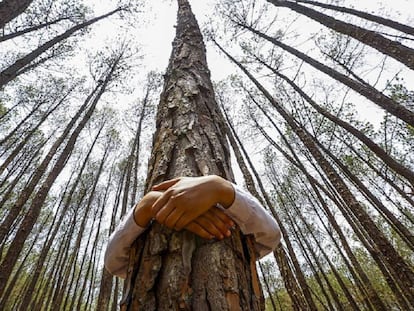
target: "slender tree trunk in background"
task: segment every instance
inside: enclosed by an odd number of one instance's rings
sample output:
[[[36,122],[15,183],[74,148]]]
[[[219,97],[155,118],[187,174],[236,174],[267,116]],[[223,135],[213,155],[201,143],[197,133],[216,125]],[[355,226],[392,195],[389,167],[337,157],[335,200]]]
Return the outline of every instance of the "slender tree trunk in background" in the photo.
[[[48,193],[54,182],[66,164],[71,154],[77,139],[79,135],[91,117],[102,95],[105,91],[108,84],[111,80],[120,58],[114,61],[114,62],[101,87],[88,110],[71,135],[67,142],[65,147],[62,151],[55,164],[42,184],[32,200],[29,210],[25,215],[23,221],[18,229],[9,249],[0,265],[0,270],[5,271],[0,277],[0,294],[1,296],[11,271],[15,264],[27,238],[29,235],[39,215]]]
[[[68,194],[64,196],[66,198],[63,207],[58,209],[60,212],[59,218],[54,229],[38,256],[36,265],[33,272],[31,274],[31,281],[29,285],[25,295],[22,299],[22,306],[30,306],[30,304],[36,284],[43,268],[44,268],[47,255],[54,241],[56,236],[61,229],[61,225],[71,203],[74,194],[78,186],[84,170],[94,147],[101,132],[102,128],[101,126],[86,156],[80,169],[77,177],[70,190]]]
[[[9,283],[0,301],[0,310],[7,310],[7,303],[17,281],[22,280],[19,278],[20,274],[25,266],[26,265],[26,261],[31,254],[32,250],[37,242],[38,242],[39,236],[44,232],[42,232],[50,217],[50,213],[44,220],[41,224],[40,227],[33,240],[23,259],[22,259],[18,268],[14,274],[13,277]],[[54,219],[52,223],[53,223],[55,219]]]
[[[271,3],[278,7],[286,7],[306,16],[337,32],[351,37],[395,59],[404,64],[411,69],[414,69],[414,50],[395,41],[390,40],[377,33],[346,22],[341,21],[307,7],[294,2],[283,0],[267,0]]]
[[[4,0],[0,2],[0,29],[3,28],[9,22],[13,19],[18,16],[26,10],[29,5],[34,1],[32,0]]]
[[[344,216],[354,217],[361,225],[374,245],[375,251],[372,246],[368,248],[373,258],[377,256],[377,253],[381,255],[385,265],[394,276],[402,288],[407,289],[414,287],[414,274],[411,268],[400,255],[371,218],[349,189],[343,180],[328,161],[324,158],[311,136],[307,131],[298,125],[298,124],[279,104],[259,82],[255,79],[247,69],[226,52],[221,49],[246,75],[256,86],[285,120],[312,155],[313,157],[341,197],[346,204],[345,209],[343,212]],[[414,295],[405,290],[406,297],[414,307]]]
[[[32,150],[32,155],[25,164],[24,166],[18,174],[8,186],[7,190],[3,195],[0,202],[0,211],[4,205],[10,198],[13,193],[14,195],[14,191],[17,184],[23,177],[29,173],[28,170],[38,158],[43,148],[46,144],[48,140],[46,140],[40,144],[36,148],[35,150]],[[0,254],[2,253],[1,250],[5,243],[1,243],[0,246]]]
[[[361,83],[325,65],[303,53],[289,46],[284,44],[276,39],[269,36],[257,30],[246,24],[238,23],[239,26],[252,32],[262,38],[268,41],[301,59],[315,68],[321,71],[354,90],[356,92],[365,97],[369,100],[378,105],[391,114],[404,121],[414,127],[414,112],[405,108],[403,105],[399,104],[389,97],[383,94],[370,85]]]
[[[413,36],[414,36],[414,28],[409,26],[380,16],[357,10],[340,6],[323,3],[314,1],[304,0],[297,0],[295,1],[316,6],[344,13],[346,13],[383,25]]]
[[[61,21],[71,19],[68,17],[64,17],[51,21],[47,22],[31,27],[11,33],[1,36],[0,37],[0,42],[3,42],[17,37],[34,31],[39,30],[46,27],[59,23]]]
[[[26,116],[21,120],[20,121],[6,136],[0,140],[0,146],[1,146],[14,135],[17,131],[23,127],[28,119],[36,113],[45,102],[42,101],[42,102],[36,104]]]
[[[113,285],[113,281],[114,277],[104,268],[103,270],[100,284],[100,288],[97,301],[95,311],[105,311],[109,310],[110,306],[111,292]],[[113,205],[112,212],[111,221],[109,231],[109,235],[113,231],[115,227],[116,217],[118,210],[120,194],[122,190],[122,186],[123,174],[120,177],[120,182],[117,183],[118,187],[116,190],[115,201]],[[111,170],[112,172],[114,168],[114,164]]]
[[[263,310],[264,302],[255,264],[254,250],[239,230],[235,230],[230,238],[212,243],[201,239],[188,232],[174,232],[155,223],[146,234],[142,235],[132,250],[131,261],[124,296],[123,310],[247,310]],[[229,157],[229,152],[217,105],[215,101],[209,71],[206,63],[204,43],[196,21],[186,0],[179,0],[176,34],[170,61],[165,77],[165,83],[157,114],[157,130],[155,135],[146,188],[148,190],[154,184],[180,175],[193,176],[216,174],[233,181]]]
[[[20,193],[16,201],[10,209],[7,215],[0,225],[0,243],[3,243],[6,235],[9,232],[14,221],[17,217],[22,208],[26,203],[38,184],[45,173],[47,167],[68,135],[89,104],[93,96],[97,92],[99,87],[97,86],[85,101],[83,105],[79,109],[75,115],[68,124],[63,132],[57,140],[55,141],[42,161],[38,166],[34,172],[29,182]]]
[[[263,281],[266,288],[266,290],[269,296],[268,298],[270,299],[272,307],[274,311],[277,311],[276,304],[274,300],[273,295],[274,294],[271,290],[269,283],[267,279],[267,277],[263,269],[263,267],[260,261],[258,263],[261,273],[262,277],[263,277]]]
[[[133,169],[133,181],[131,197],[131,204],[135,204],[136,200],[138,184],[138,174],[140,155],[141,147],[140,149],[141,136],[141,132],[144,120],[146,115],[147,107],[149,103],[149,98],[152,85],[148,85],[152,82],[148,79],[146,94],[142,102],[138,124],[137,129],[137,133],[135,139],[135,153]]]
[[[226,120],[226,127],[227,135],[234,151],[245,180],[249,181],[248,186],[249,191],[254,194],[257,198],[265,204],[274,216],[279,226],[288,250],[288,253],[294,267],[295,276],[298,282],[299,287],[302,291],[298,292],[291,291],[290,293],[296,296],[303,296],[303,298],[297,301],[296,297],[291,297],[293,303],[302,300],[306,302],[295,306],[301,309],[317,310],[308,286],[306,280],[305,276],[300,267],[299,261],[296,256],[295,252],[287,231],[283,223],[274,208],[268,195],[265,190],[258,173],[257,173],[249,156],[239,138],[225,110],[223,109]],[[264,202],[257,191],[253,181],[253,178],[244,162],[241,152],[242,151],[256,178],[264,198]],[[291,277],[289,274],[283,274],[281,270],[282,276]],[[286,254],[281,252],[277,256],[283,256]],[[285,284],[294,280],[284,280]],[[282,270],[284,267],[278,267]]]
[[[77,25],[71,28],[62,34],[57,36],[51,40],[45,43],[28,54],[18,60],[7,68],[0,72],[0,90],[9,82],[14,79],[24,71],[26,71],[25,68],[27,66],[38,57],[52,47],[58,43],[68,38],[76,32],[87,27],[96,22],[114,14],[122,10],[118,8],[110,12],[87,21]]]
[[[47,298],[45,303],[43,303],[43,300],[39,300],[35,306],[35,311],[41,310],[44,305],[47,311],[53,306],[57,306],[57,304],[54,304],[54,299],[58,296],[68,269],[68,264],[67,264],[69,256],[70,246],[76,226],[76,218],[80,206],[82,206],[82,203],[86,196],[86,191],[81,191],[79,201],[76,210],[73,211],[73,215],[71,219],[69,229],[65,233],[60,241],[59,246],[58,256],[55,262],[55,271],[52,284],[49,291],[47,291]]]
[[[342,120],[329,112],[314,101],[296,84],[286,76],[282,74],[273,68],[263,61],[256,57],[255,57],[260,63],[264,65],[279,77],[286,81],[293,89],[297,92],[316,110],[331,121],[340,126],[362,142],[386,164],[396,172],[407,179],[410,183],[414,185],[414,172],[397,161],[393,158],[382,148],[378,145],[362,132],[347,122]]]

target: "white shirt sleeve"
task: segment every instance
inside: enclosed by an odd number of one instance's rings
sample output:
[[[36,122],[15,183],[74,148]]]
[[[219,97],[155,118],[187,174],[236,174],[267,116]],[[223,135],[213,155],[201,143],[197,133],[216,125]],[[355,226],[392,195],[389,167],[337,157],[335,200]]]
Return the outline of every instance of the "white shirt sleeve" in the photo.
[[[232,205],[228,209],[224,209],[224,212],[235,221],[245,235],[253,234],[255,242],[255,247],[259,258],[263,257],[275,249],[279,243],[281,238],[281,234],[280,229],[274,218],[267,212],[258,200],[249,193],[238,186],[233,184],[235,191],[235,199]]]
[[[264,256],[274,250],[280,241],[281,235],[280,230],[275,220],[253,196],[238,186],[233,184],[235,192],[235,198],[233,204],[228,208],[223,210],[240,228],[244,234],[253,234],[255,241],[255,247],[259,258]],[[105,252],[104,261],[106,269],[112,274],[125,279],[128,265],[130,249],[134,241],[145,229],[136,224],[134,218],[134,209],[131,209],[124,217],[111,235]]]
[[[131,209],[123,218],[109,238],[104,258],[104,263],[107,270],[112,274],[126,279],[126,275],[129,261],[129,255],[131,246],[135,240],[145,229],[137,225],[134,218],[134,209]]]

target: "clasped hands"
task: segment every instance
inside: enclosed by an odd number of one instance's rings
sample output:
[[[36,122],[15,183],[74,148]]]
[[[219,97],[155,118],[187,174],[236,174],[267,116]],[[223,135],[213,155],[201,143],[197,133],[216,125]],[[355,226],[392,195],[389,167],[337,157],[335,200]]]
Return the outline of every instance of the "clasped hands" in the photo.
[[[152,191],[148,192],[135,207],[134,214],[135,222],[142,227],[146,227],[152,219],[169,228],[179,231],[185,229],[190,231],[203,238],[208,239],[216,238],[220,240],[231,235],[230,229],[234,226],[234,222],[219,208],[215,205],[218,203],[226,209],[233,203],[235,194],[232,184],[226,180],[216,175],[209,176],[195,177],[182,177],[165,181],[152,187]]]

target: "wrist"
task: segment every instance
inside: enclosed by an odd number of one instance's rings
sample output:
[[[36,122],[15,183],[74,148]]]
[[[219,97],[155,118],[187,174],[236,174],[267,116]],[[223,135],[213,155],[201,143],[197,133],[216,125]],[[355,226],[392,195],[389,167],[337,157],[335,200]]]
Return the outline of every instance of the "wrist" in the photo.
[[[225,179],[219,176],[215,176],[215,181],[217,185],[217,189],[216,193],[217,203],[218,203],[226,209],[230,207],[233,203],[235,198],[235,191],[233,186],[232,183]]]
[[[146,206],[140,203],[137,203],[134,209],[134,217],[135,223],[139,226],[143,228],[147,227],[152,219],[151,210],[151,206]]]

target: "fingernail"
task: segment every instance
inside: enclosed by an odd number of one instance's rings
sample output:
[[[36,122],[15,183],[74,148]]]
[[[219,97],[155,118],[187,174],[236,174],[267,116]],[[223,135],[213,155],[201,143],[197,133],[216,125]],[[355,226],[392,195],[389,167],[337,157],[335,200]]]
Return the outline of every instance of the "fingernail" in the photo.
[[[227,230],[226,233],[226,235],[228,238],[231,234],[230,230]]]

